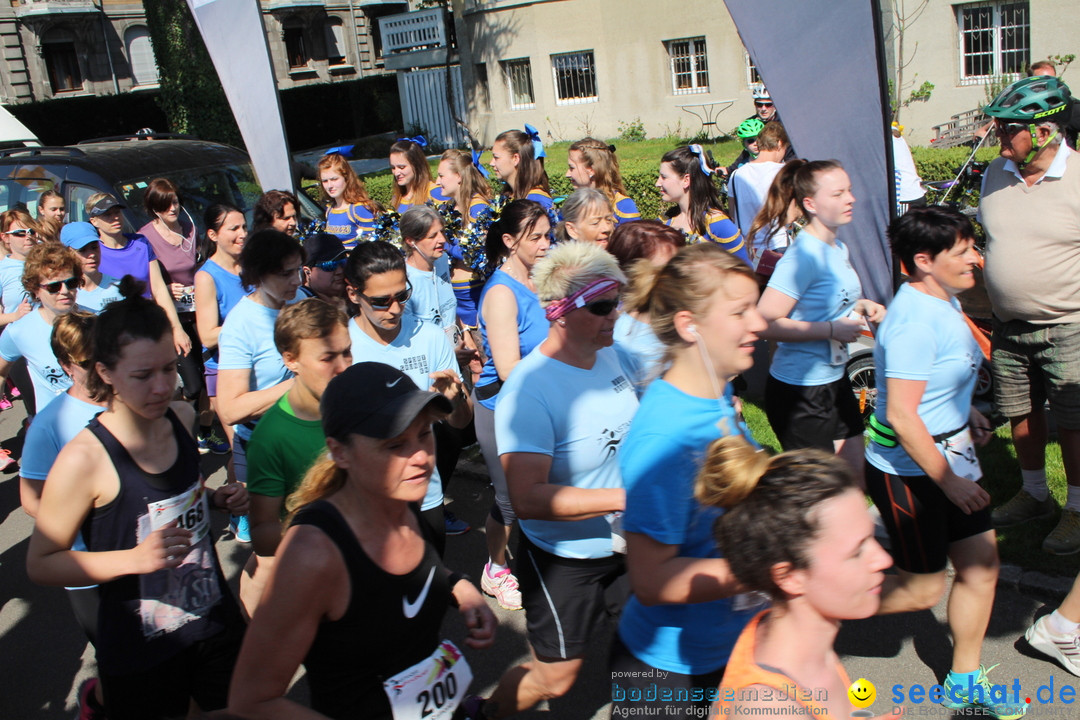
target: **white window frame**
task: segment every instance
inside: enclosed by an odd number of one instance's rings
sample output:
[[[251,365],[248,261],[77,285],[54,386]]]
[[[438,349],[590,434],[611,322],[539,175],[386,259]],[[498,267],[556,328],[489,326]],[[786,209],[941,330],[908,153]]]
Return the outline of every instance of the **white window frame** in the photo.
[[[535,109],[535,88],[532,81],[531,68],[531,58],[525,57],[504,60],[500,62],[508,97],[508,105],[511,110],[524,110]],[[529,97],[529,102],[514,102],[520,95]],[[527,93],[525,87],[517,87],[514,81],[523,82],[527,85]]]
[[[753,60],[747,51],[744,51],[746,74],[746,83],[748,88],[752,89],[760,84],[764,86],[764,82],[759,73]]]
[[[598,102],[598,96],[595,57],[592,49],[566,53],[550,54],[553,82],[553,87],[556,104],[561,106],[593,103]],[[585,80],[570,78],[569,83],[560,84],[560,71],[574,71],[590,75],[591,79]],[[570,90],[570,94],[566,97],[562,97],[562,89]],[[578,64],[582,67],[572,67]]]
[[[990,2],[965,3],[955,6],[958,36],[959,76],[961,85],[985,84],[996,78],[1007,77],[1019,77],[1030,61],[1031,45],[1031,9],[1029,0],[994,0]],[[964,19],[967,11],[988,10],[990,13],[989,26],[965,30]],[[968,58],[988,54],[991,66],[989,73],[976,75],[967,73]],[[988,50],[977,52],[967,52],[966,47],[967,36],[979,34],[989,32],[990,46]],[[1003,9],[1023,5],[1025,16],[1023,24],[1003,25]],[[1017,50],[1005,48],[1006,34],[1020,32],[1026,35],[1026,46]],[[1006,53],[1021,52],[1025,54],[1020,67],[1006,70],[1004,61]]]
[[[706,40],[705,36],[699,36],[665,41],[668,53],[672,93],[676,95],[686,95],[706,93],[710,92]],[[679,77],[689,75],[690,85],[686,87],[679,87]],[[688,65],[681,69],[676,65],[682,60]],[[701,83],[702,77],[704,75],[704,84]]]

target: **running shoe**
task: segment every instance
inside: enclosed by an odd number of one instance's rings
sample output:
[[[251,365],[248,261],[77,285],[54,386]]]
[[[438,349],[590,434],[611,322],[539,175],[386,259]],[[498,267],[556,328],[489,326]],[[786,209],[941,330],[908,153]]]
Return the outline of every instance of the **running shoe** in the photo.
[[[91,678],[84,683],[79,692],[79,712],[75,720],[107,720],[107,715],[96,699],[95,690],[99,682],[97,678]]]
[[[6,396],[0,395],[0,411],[10,410],[13,406],[12,402]]]
[[[995,528],[1006,528],[1029,521],[1050,517],[1056,508],[1056,504],[1050,495],[1043,501],[1037,500],[1025,490],[1021,489],[1017,494],[1003,505],[992,511],[992,523]]]
[[[1048,553],[1058,555],[1069,555],[1080,552],[1080,513],[1069,509],[1064,509],[1056,526],[1045,539],[1042,544],[1042,549]]]
[[[522,602],[517,579],[507,567],[492,576],[490,572],[490,562],[484,566],[481,581],[481,588],[484,593],[494,598],[503,609],[514,611],[522,609]]]
[[[228,453],[231,449],[229,443],[218,435],[215,431],[211,431],[210,433],[199,437],[198,442],[199,451],[201,454],[212,453],[216,455],[223,455]]]
[[[1059,635],[1050,628],[1050,615],[1045,615],[1035,622],[1026,632],[1024,637],[1033,649],[1055,660],[1063,667],[1074,675],[1080,676],[1080,636],[1074,635]]]
[[[13,384],[14,383],[9,383],[7,388],[9,396],[13,399],[17,399],[21,397],[21,392],[18,387]]]
[[[251,543],[249,524],[249,520],[246,514],[241,516],[231,516],[229,525],[236,541],[246,544]]]
[[[445,521],[445,531],[447,536],[456,535],[461,535],[468,532],[471,528],[466,522],[457,518],[455,514],[450,511],[444,511]]]
[[[0,472],[5,472],[12,468],[16,465],[16,461],[11,455],[11,451],[0,447]]]
[[[947,708],[956,710],[968,708],[982,708],[987,714],[1000,720],[1014,720],[1025,715],[1028,705],[1017,698],[1018,702],[1011,703],[1007,701],[1008,687],[1005,688],[1006,698],[1000,702],[994,700],[991,695],[992,688],[986,675],[998,665],[988,668],[980,667],[975,682],[970,685],[966,682],[953,683],[951,674],[947,676],[943,686],[943,694],[942,705]],[[1001,694],[1000,688],[1005,686],[1000,686],[997,694]],[[969,691],[973,697],[969,697]]]

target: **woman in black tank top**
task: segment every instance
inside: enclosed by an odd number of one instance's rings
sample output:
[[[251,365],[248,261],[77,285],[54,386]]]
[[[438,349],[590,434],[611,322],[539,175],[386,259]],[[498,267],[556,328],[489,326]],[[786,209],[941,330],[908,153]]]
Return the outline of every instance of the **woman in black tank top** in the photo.
[[[438,634],[447,607],[457,605],[470,631],[465,643],[477,649],[493,643],[495,619],[476,587],[462,575],[446,570],[425,534],[418,510],[434,466],[435,450],[432,423],[450,413],[451,405],[441,394],[422,391],[406,375],[386,364],[357,363],[329,382],[320,405],[330,458],[315,465],[286,504],[294,513],[278,552],[274,571],[246,637],[229,692],[229,711],[245,716],[284,716],[298,708],[284,696],[299,664],[306,665],[313,710],[333,719],[375,720],[410,717],[449,720],[466,693],[472,675],[460,650]]]
[[[197,447],[189,429],[194,423],[194,411],[182,402],[171,406],[176,380],[177,357],[166,316],[160,308],[142,297],[129,276],[120,284],[125,300],[111,304],[99,317],[94,328],[92,362],[86,385],[94,399],[108,401],[108,408],[60,452],[49,475],[28,552],[27,571],[36,583],[74,586],[100,583],[96,652],[107,713],[112,720],[186,716],[192,699],[205,711],[225,706],[227,684],[243,632],[243,622],[220,567],[210,532],[210,503],[229,512],[246,512],[248,500],[242,486],[234,485],[212,491],[206,489],[200,472]],[[79,532],[88,550],[71,550]]]

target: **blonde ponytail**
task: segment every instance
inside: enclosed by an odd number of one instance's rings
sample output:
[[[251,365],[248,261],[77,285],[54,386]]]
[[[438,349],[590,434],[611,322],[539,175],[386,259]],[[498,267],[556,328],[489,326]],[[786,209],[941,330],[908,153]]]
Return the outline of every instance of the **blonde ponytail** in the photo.
[[[286,519],[285,526],[289,525],[299,509],[313,502],[331,495],[341,489],[345,484],[347,477],[346,471],[338,466],[331,458],[327,457],[315,463],[307,472],[298,489],[287,498],[285,504],[288,514]]]
[[[754,490],[770,464],[770,458],[765,452],[756,449],[740,435],[731,435],[713,441],[709,446],[704,463],[695,481],[695,498],[703,505],[728,509],[740,503]]]

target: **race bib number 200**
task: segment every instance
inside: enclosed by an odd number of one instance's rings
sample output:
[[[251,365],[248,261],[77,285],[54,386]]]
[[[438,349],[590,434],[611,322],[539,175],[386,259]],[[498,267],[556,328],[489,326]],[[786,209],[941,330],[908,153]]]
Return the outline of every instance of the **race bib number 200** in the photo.
[[[450,640],[444,640],[432,655],[384,682],[384,689],[389,699],[394,720],[449,720],[463,699],[472,680],[471,670],[461,651]]]

